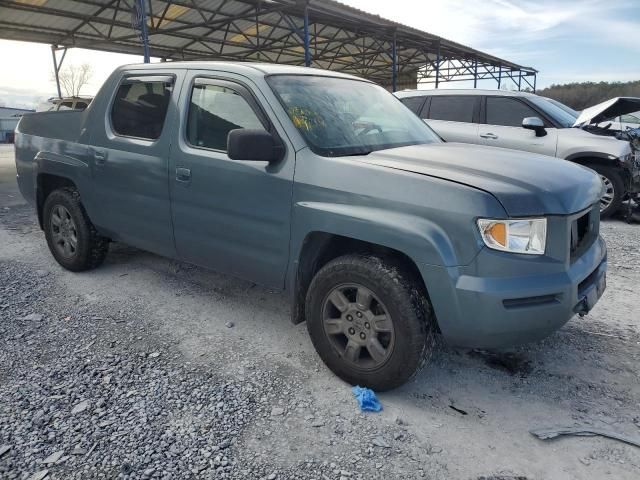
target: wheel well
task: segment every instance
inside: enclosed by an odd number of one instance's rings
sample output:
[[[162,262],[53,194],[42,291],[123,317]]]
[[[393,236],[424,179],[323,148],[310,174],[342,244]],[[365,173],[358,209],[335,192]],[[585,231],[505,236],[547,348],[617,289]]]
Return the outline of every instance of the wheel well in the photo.
[[[630,183],[632,178],[627,170],[620,165],[619,162],[604,158],[598,157],[592,157],[587,156],[583,157],[579,157],[569,160],[571,161],[590,168],[597,167],[613,168],[613,173],[617,173],[624,186],[625,192],[630,191]]]
[[[427,290],[419,270],[414,261],[405,254],[397,250],[384,246],[343,236],[320,232],[312,232],[305,238],[300,255],[295,280],[292,318],[294,325],[305,321],[305,300],[308,288],[315,274],[325,265],[332,260],[346,254],[357,253],[375,254],[391,259],[405,270],[418,285],[424,295],[428,297]]]
[[[615,168],[616,166],[614,161],[609,159],[600,157],[595,157],[585,156],[583,157],[578,157],[569,159],[569,161],[585,166],[589,167],[590,165],[606,167],[611,167]]]
[[[50,174],[39,174],[37,178],[37,210],[38,220],[41,228],[43,228],[43,210],[44,202],[51,192],[61,188],[68,187],[76,188],[75,184],[70,180],[68,178]]]

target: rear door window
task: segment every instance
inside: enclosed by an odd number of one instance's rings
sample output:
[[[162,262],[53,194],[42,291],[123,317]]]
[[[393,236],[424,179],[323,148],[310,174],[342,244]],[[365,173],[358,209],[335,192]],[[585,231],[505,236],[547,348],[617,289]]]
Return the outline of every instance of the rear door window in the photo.
[[[434,120],[442,120],[469,123],[473,123],[474,119],[474,113],[477,101],[477,97],[473,96],[455,95],[433,95],[431,101],[428,118]]]
[[[411,97],[401,98],[401,102],[414,113],[417,115],[420,115],[420,112],[425,101],[426,97],[422,96],[415,96]]]
[[[531,117],[541,117],[538,113],[526,104],[516,99],[507,97],[487,97],[486,110],[486,123],[490,125],[521,127],[524,118]]]
[[[187,138],[190,144],[194,146],[208,148],[226,152],[227,148],[227,136],[230,131],[236,129],[265,129],[263,124],[251,106],[238,90],[225,85],[206,82],[194,85],[191,96],[187,124]]]
[[[114,132],[119,135],[154,140],[160,137],[165,119],[173,87],[173,76],[140,76],[126,78],[119,87],[111,111],[111,122]]]

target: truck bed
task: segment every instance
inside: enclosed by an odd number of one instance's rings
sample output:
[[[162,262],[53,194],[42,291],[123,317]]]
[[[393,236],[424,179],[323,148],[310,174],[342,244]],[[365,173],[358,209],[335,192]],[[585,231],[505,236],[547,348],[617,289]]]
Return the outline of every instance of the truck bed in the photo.
[[[21,119],[15,131],[21,134],[69,141],[73,142],[78,141],[81,131],[81,127],[84,121],[86,111],[67,111],[26,113]]]
[[[16,129],[15,149],[18,186],[27,201],[32,204],[36,203],[35,192],[36,174],[38,158],[43,155],[50,159],[54,159],[63,164],[72,164],[86,158],[87,146],[79,144],[87,118],[87,110],[82,111],[40,112],[25,114],[20,120]],[[87,136],[85,132],[84,139],[85,143]]]

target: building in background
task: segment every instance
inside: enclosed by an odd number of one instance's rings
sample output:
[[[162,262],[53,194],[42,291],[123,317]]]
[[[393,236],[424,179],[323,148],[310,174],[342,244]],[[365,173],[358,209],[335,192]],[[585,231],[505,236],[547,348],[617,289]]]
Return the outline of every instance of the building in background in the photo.
[[[22,115],[25,113],[33,112],[33,110],[7,107],[0,107],[0,143],[13,143],[14,139],[14,131]]]

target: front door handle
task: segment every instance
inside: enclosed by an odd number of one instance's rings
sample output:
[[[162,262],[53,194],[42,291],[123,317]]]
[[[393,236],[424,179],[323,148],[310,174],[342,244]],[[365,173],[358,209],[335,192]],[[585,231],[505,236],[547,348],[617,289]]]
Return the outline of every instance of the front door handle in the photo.
[[[180,182],[184,182],[186,183],[190,182],[191,178],[191,170],[187,168],[180,167],[176,167],[176,180]]]
[[[490,139],[498,139],[498,136],[492,133],[489,133],[485,134],[481,134],[480,136],[481,138]]]

